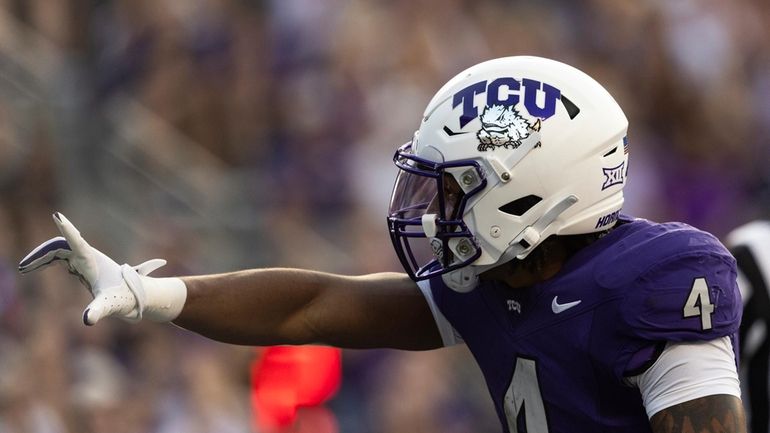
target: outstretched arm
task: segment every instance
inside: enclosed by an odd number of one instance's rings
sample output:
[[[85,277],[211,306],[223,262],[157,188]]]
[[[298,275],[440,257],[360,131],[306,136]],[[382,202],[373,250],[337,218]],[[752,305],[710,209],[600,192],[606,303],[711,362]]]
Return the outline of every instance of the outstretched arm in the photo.
[[[163,322],[172,321],[181,326],[216,340],[238,344],[261,345],[319,343],[348,348],[367,348],[382,347],[417,350],[440,348],[442,341],[428,304],[416,284],[403,274],[385,273],[354,277],[295,269],[268,269],[243,271],[217,275],[177,278],[154,278],[147,275],[166,262],[157,258],[136,266],[120,265],[88,244],[73,225],[62,214],[56,213],[53,220],[63,235],[45,242],[28,254],[19,264],[19,272],[26,273],[42,268],[55,261],[65,261],[70,272],[78,276],[95,298],[82,313],[85,325],[93,325],[103,317],[114,316],[133,321],[146,319]]]
[[[428,305],[416,284],[403,274],[385,273],[353,277],[296,269],[262,269],[223,274],[182,278],[188,289],[187,300],[181,314],[174,321],[177,325],[217,340],[238,344],[259,345],[320,343],[347,348],[366,348],[383,347],[414,350],[441,348],[442,342]]]

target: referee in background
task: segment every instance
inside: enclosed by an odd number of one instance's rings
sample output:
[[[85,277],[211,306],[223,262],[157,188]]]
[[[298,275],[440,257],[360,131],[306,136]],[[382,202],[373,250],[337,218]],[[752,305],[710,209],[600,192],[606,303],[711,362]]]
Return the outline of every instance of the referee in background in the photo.
[[[770,221],[756,221],[737,228],[727,236],[727,244],[737,261],[739,272],[738,281],[744,305],[744,311],[739,336],[743,401],[749,418],[750,431],[754,433],[770,433],[769,413],[770,409],[769,387],[770,382],[770,305]]]

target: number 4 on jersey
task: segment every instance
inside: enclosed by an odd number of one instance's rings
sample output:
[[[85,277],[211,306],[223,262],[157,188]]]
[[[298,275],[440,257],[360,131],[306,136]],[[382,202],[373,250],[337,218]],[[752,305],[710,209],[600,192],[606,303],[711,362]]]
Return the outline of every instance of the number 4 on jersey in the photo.
[[[708,286],[704,277],[695,279],[691,290],[683,309],[683,313],[685,318],[689,317],[700,316],[701,320],[702,329],[707,330],[712,328],[711,314],[713,314],[715,307],[711,302]]]

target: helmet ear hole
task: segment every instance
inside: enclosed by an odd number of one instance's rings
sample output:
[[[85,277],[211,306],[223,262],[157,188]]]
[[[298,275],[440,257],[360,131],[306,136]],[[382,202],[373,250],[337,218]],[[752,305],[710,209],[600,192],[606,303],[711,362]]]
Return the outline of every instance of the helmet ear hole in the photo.
[[[499,208],[499,210],[505,213],[516,216],[521,216],[541,201],[543,201],[541,197],[534,195],[528,195],[515,200],[504,205]]]

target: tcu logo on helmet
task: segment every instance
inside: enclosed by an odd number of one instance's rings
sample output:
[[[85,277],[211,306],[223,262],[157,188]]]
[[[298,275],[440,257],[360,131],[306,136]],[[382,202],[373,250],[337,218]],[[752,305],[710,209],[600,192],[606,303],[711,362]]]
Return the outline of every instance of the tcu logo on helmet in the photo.
[[[518,111],[514,106],[493,105],[485,107],[484,111],[481,116],[482,127],[476,135],[480,142],[478,149],[480,151],[490,150],[496,147],[500,147],[516,149],[520,145],[522,140],[527,138],[532,131],[538,131],[540,128],[540,119],[532,126]]]
[[[556,101],[561,100],[572,119],[581,111],[562,95],[560,90],[553,86],[536,80],[524,78],[520,81],[511,77],[501,77],[489,82],[481,81],[468,86],[453,95],[453,109],[462,106],[462,113],[459,120],[461,128],[479,116],[479,108],[475,104],[475,96],[486,93],[486,103],[480,118],[483,127],[476,133],[479,140],[478,151],[485,151],[500,147],[508,149],[516,149],[533,132],[540,131],[540,119],[544,120],[554,115],[556,111]],[[523,107],[529,115],[539,119],[532,125],[521,113],[516,106],[523,101]]]
[[[453,97],[453,109],[462,104],[463,113],[460,118],[460,127],[462,128],[479,115],[478,108],[475,104],[474,99],[475,95],[487,93],[486,107],[498,105],[506,108],[515,106],[523,99],[524,107],[531,116],[546,119],[555,114],[557,100],[561,99],[561,91],[551,85],[534,80],[525,78],[520,81],[510,77],[503,77],[493,80],[488,86],[486,80],[475,83],[457,92]],[[542,106],[537,103],[538,93],[542,93]]]

